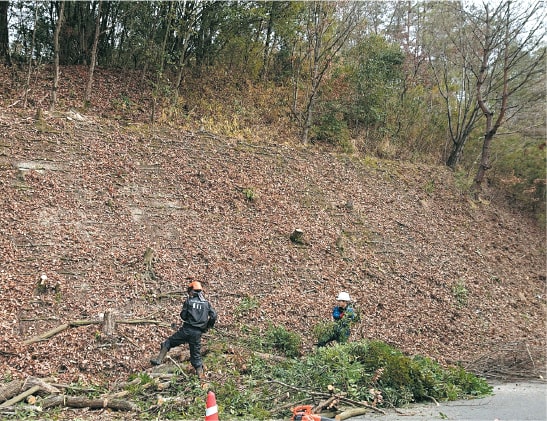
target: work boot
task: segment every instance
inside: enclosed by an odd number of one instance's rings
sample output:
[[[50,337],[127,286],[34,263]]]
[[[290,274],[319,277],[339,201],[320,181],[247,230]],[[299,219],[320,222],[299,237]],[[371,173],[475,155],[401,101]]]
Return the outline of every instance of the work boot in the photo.
[[[161,347],[160,352],[157,358],[150,359],[150,362],[151,364],[156,366],[162,364],[162,362],[166,355],[168,351],[168,348],[164,346]]]
[[[200,366],[195,369],[196,371],[196,373],[199,379],[203,379],[204,377],[204,371],[203,366]]]

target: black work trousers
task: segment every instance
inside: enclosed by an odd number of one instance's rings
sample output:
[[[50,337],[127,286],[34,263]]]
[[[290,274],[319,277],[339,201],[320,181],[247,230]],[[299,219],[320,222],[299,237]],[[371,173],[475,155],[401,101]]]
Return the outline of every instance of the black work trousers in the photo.
[[[181,328],[167,339],[162,345],[162,347],[167,347],[168,350],[183,344],[188,343],[190,352],[190,361],[192,365],[196,369],[202,366],[201,353],[201,339],[202,331],[198,328],[196,328],[185,323]]]

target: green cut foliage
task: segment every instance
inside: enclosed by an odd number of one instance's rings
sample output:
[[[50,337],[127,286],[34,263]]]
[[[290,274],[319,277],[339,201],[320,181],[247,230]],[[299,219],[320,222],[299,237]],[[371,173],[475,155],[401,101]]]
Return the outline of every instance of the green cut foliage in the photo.
[[[157,381],[147,374],[132,376],[126,390],[129,394],[126,399],[135,402],[141,410],[138,419],[197,419],[203,417],[208,389],[214,391],[219,411],[223,420],[242,419],[264,420],[290,417],[292,407],[304,403],[312,403],[312,393],[325,393],[331,385],[336,393],[341,393],[348,398],[378,406],[399,406],[412,402],[436,400],[451,400],[488,395],[493,391],[485,380],[466,371],[461,367],[444,367],[431,359],[421,356],[407,356],[399,350],[381,341],[360,341],[322,347],[300,356],[301,336],[282,327],[271,325],[261,336],[261,343],[250,347],[248,357],[244,357],[245,370],[231,369],[223,346],[210,350],[204,361],[210,374],[206,390],[196,376],[179,371],[160,389],[156,389]],[[287,357],[281,360],[270,358],[264,354],[265,350],[280,351]],[[252,349],[257,349],[263,353],[253,353]]]
[[[301,337],[296,333],[287,330],[281,326],[270,325],[265,333],[265,341],[264,345],[266,349],[279,351],[289,358],[300,356]]]

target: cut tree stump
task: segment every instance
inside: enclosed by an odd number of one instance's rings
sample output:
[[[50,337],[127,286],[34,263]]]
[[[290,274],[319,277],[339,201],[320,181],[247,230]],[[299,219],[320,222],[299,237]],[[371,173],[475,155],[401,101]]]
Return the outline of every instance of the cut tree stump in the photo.
[[[305,244],[304,238],[304,232],[300,229],[295,229],[290,236],[290,240],[294,243],[299,244]]]
[[[108,337],[110,337],[114,336],[116,327],[116,322],[113,316],[113,312],[108,311],[104,313],[104,314],[102,326],[102,330],[104,335]]]

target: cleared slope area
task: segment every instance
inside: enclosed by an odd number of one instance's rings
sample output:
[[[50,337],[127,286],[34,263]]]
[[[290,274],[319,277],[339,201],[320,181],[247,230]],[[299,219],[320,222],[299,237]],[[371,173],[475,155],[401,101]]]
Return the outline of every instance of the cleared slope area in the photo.
[[[481,370],[516,368],[531,374],[545,365],[545,237],[542,229],[519,213],[490,204],[470,202],[446,168],[411,165],[271,144],[254,144],[205,133],[121,123],[96,117],[61,112],[37,122],[33,116],[4,109],[1,115],[0,156],[0,252],[3,261],[0,270],[0,363],[3,374],[47,376],[53,374],[64,379],[120,378],[149,366],[148,360],[171,330],[169,323],[178,321],[180,298],[189,275],[199,278],[219,313],[218,330],[205,339],[209,342],[232,336],[248,328],[266,329],[270,322],[300,333],[306,338],[305,349],[314,343],[310,330],[319,321],[328,319],[337,291],[348,290],[364,316],[351,337],[381,339],[409,353],[425,354],[446,363],[459,361]],[[24,341],[66,323],[82,320],[98,321],[106,311],[119,320],[142,322],[117,324],[113,337],[105,338],[99,324],[75,325],[43,341],[25,345]],[[306,244],[295,244],[288,239],[295,227],[304,231]],[[147,249],[154,250],[150,260],[144,258]],[[159,326],[142,320],[163,322]]]

